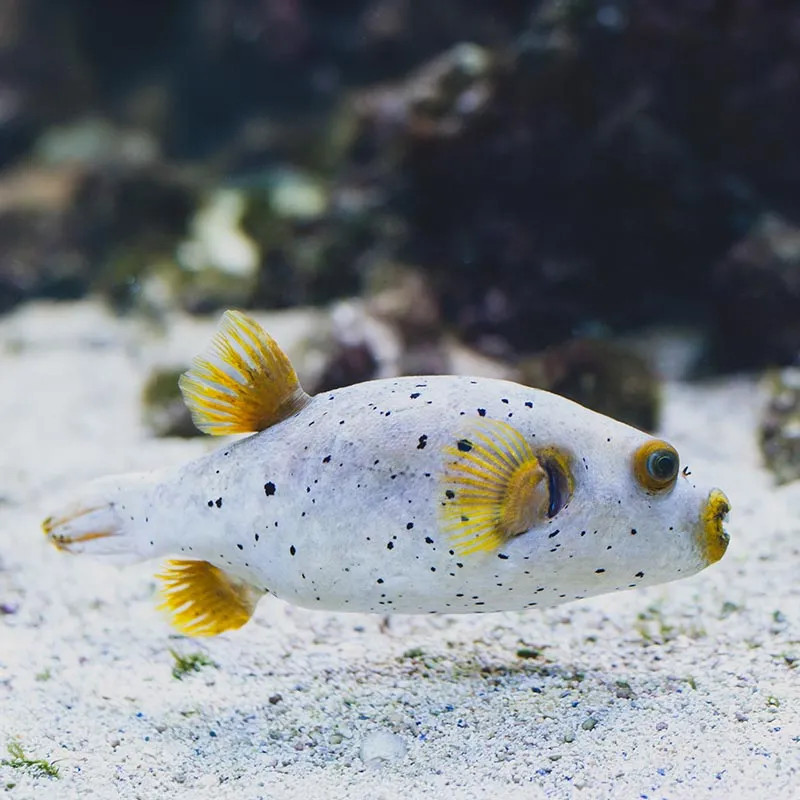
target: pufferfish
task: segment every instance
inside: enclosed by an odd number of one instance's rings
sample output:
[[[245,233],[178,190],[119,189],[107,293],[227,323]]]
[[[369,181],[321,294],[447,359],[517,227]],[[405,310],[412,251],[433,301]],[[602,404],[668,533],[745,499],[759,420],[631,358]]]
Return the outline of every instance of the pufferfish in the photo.
[[[594,595],[669,581],[695,573],[722,558],[729,540],[722,524],[730,505],[721,490],[702,486],[680,468],[678,452],[669,444],[554,394],[502,380],[453,376],[433,376],[375,380],[312,396],[303,391],[291,363],[276,343],[252,318],[229,310],[209,348],[179,380],[182,393],[197,427],[210,435],[251,434],[178,468],[99,479],[42,524],[48,540],[61,550],[127,562],[168,557],[159,575],[161,604],[178,630],[192,636],[213,635],[244,625],[265,593],[308,608],[379,613],[463,613],[544,608]]]

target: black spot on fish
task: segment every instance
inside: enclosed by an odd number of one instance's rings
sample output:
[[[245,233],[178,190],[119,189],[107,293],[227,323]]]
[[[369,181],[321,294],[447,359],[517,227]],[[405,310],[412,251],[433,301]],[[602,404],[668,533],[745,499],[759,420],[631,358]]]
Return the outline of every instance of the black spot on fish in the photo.
[[[291,545],[289,549],[290,555],[293,556],[296,554],[296,549],[294,545]]]
[[[207,503],[208,507],[213,507],[214,503],[214,501],[213,500],[209,500]]]
[[[409,530],[413,528],[414,527],[414,523],[412,522],[408,522],[406,526],[406,529]]]
[[[376,582],[376,583],[381,584],[385,583],[383,578],[378,578]]]
[[[603,568],[598,568],[600,569],[596,569],[595,572],[596,574],[600,574],[605,572],[605,569]]]
[[[499,553],[498,556],[499,559],[505,560],[509,559],[509,556],[508,555],[503,553]]]
[[[255,541],[258,542],[259,540],[259,534],[257,533],[255,533],[254,536]]]
[[[639,578],[643,578],[644,576],[644,572],[640,571],[635,574],[635,577]]]
[[[447,499],[454,499],[455,497],[455,491],[449,489],[445,491],[445,495]]]
[[[237,542],[237,547],[239,550],[243,550],[243,545],[238,543]]]
[[[420,393],[416,392],[411,394],[410,395],[410,399],[417,399],[420,395]]]
[[[222,498],[220,497],[215,500],[215,504],[219,509],[222,505]]]
[[[419,437],[417,448],[418,449],[423,449],[426,447],[428,436],[424,434]]]
[[[392,543],[391,541],[387,543],[387,549],[392,550],[394,547],[393,541]]]
[[[528,408],[532,408],[533,407],[533,403],[531,401],[527,401],[523,404]]]
[[[345,419],[344,421],[343,419],[339,421],[339,424],[342,425],[345,423]]]
[[[559,534],[560,530],[561,529],[557,529],[549,534],[548,533],[548,538],[553,538]]]
[[[325,457],[322,460],[323,463],[329,463],[331,460],[331,456],[330,454]]]
[[[434,541],[431,537],[427,536],[425,538],[425,542],[429,544],[433,544],[434,542]]]
[[[482,408],[478,408],[477,411],[480,417],[485,417],[486,413],[486,409]]]
[[[276,487],[274,483],[270,481],[264,484],[264,491],[266,496],[270,496],[274,495],[276,491]]]
[[[472,451],[473,445],[468,439],[462,439],[457,442],[457,447],[459,451],[463,452],[467,452]]]

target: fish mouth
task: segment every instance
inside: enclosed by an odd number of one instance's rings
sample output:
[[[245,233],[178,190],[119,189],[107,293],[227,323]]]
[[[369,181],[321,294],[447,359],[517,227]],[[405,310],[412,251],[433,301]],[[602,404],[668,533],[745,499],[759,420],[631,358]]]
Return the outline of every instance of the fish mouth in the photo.
[[[727,550],[730,538],[722,523],[727,521],[727,516],[730,510],[730,502],[724,493],[718,489],[712,489],[702,509],[700,517],[700,546],[707,565],[713,564],[721,559]]]

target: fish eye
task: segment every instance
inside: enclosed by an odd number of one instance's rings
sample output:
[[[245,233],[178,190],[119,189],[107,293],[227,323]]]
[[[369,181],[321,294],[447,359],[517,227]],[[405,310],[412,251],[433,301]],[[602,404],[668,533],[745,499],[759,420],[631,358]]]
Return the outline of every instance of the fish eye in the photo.
[[[675,483],[680,467],[679,456],[675,448],[666,442],[659,440],[652,440],[639,447],[634,454],[634,473],[637,480],[644,489],[651,492],[661,492],[670,489]]]

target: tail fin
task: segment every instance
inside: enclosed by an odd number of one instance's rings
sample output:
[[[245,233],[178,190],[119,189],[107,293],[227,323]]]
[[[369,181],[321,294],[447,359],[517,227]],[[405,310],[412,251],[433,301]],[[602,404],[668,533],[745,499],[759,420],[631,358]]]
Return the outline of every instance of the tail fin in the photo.
[[[148,523],[154,504],[152,491],[159,481],[155,472],[108,477],[89,483],[55,513],[44,521],[42,527],[49,541],[60,550],[75,554],[83,554],[118,564],[126,564],[166,555],[175,544],[169,539],[149,530]],[[162,584],[160,609],[168,614],[171,622],[180,632],[190,636],[210,636],[241,627],[248,621],[265,591],[203,560],[171,560],[157,577]]]
[[[140,536],[143,510],[147,507],[148,488],[153,485],[153,475],[149,473],[134,473],[103,478],[87,484],[53,514],[44,520],[42,527],[47,539],[60,550],[75,554],[85,554],[119,564],[131,563],[153,557],[160,553],[144,552]]]

